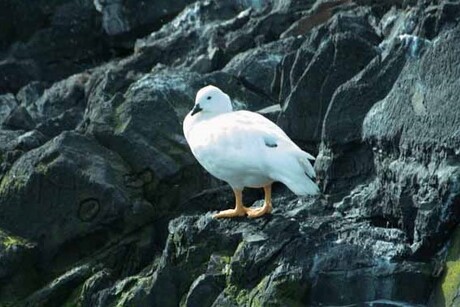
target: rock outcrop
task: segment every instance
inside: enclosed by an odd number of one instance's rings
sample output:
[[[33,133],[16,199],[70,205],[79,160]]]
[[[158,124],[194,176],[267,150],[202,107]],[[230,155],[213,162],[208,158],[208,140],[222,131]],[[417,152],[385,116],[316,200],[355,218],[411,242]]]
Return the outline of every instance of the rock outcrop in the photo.
[[[459,304],[460,140],[460,4],[456,1],[308,1],[286,0],[264,1],[61,1],[5,1],[0,4],[0,239],[0,306],[453,306]],[[205,172],[191,155],[182,133],[182,120],[191,107],[197,90],[212,83],[231,95],[235,108],[261,112],[279,124],[301,147],[318,155],[315,164],[322,196],[297,198],[282,185],[274,185],[274,213],[259,219],[214,220],[209,212],[233,206],[231,189]],[[245,191],[245,203],[261,206],[262,191]]]

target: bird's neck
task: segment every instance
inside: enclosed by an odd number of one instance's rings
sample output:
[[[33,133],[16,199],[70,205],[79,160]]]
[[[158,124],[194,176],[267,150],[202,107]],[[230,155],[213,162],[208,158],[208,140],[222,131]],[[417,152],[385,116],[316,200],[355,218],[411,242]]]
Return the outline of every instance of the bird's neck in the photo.
[[[196,120],[201,120],[199,121],[210,119],[219,116],[223,114],[229,113],[233,111],[232,109],[227,109],[229,110],[222,110],[210,112],[200,112],[196,114],[193,116],[191,117],[196,117]]]

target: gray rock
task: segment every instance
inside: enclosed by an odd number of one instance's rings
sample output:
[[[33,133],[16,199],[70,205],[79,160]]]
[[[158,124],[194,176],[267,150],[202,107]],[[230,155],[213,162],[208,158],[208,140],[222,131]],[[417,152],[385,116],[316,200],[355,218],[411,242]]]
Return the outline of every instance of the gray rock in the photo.
[[[94,4],[96,8],[102,15],[102,25],[105,32],[109,35],[119,35],[141,30],[151,27],[158,28],[173,16],[177,14],[188,4],[192,3],[192,0],[170,1],[132,1],[110,0],[94,0]]]
[[[190,287],[190,289],[186,297],[185,306],[189,307],[202,306],[211,306],[217,297],[225,287],[225,274],[215,275],[211,275],[203,274],[196,279]]]
[[[21,135],[16,139],[17,143],[15,147],[17,149],[24,151],[28,151],[35,148],[39,147],[44,144],[47,140],[47,139],[40,131],[36,130],[32,130]]]
[[[40,97],[36,98],[23,99],[25,103],[21,104],[26,108],[35,121],[39,123],[43,122],[49,119],[60,115],[72,108],[79,109],[82,114],[85,104],[85,85],[89,76],[85,73],[75,75],[54,84],[49,88],[44,90]]]
[[[314,45],[308,48],[302,48],[297,52],[304,54],[303,50],[307,49],[307,54],[314,50],[311,59],[307,55],[307,61],[304,65],[301,61],[294,61],[291,71],[291,92],[282,106],[283,110],[278,122],[285,131],[295,140],[305,146],[311,146],[320,140],[322,123],[331,99],[337,88],[350,79],[365,67],[377,53],[374,45],[377,41],[377,37],[368,23],[363,18],[340,15],[333,18],[329,24],[328,30],[332,33],[319,44],[313,39],[308,39],[306,43]],[[298,71],[303,71],[297,80]],[[320,37],[324,35],[319,31]],[[315,45],[319,45],[315,51]]]
[[[2,123],[7,117],[11,112],[11,111],[17,107],[17,102],[13,94],[6,94],[4,95],[0,95],[0,123]]]
[[[34,61],[30,60],[19,60],[8,59],[0,61],[0,93],[15,93],[22,87],[26,84],[32,81],[37,80],[40,76],[40,69]]]
[[[276,305],[282,304],[297,305],[316,305],[363,304],[367,301],[393,299],[412,304],[423,303],[427,299],[432,278],[430,265],[402,260],[411,251],[404,232],[397,229],[374,226],[368,221],[362,222],[352,218],[345,221],[341,218],[329,216],[329,209],[322,208],[317,210],[314,201],[290,201],[279,197],[275,202],[275,210],[272,216],[253,221],[244,218],[232,221],[215,221],[208,214],[200,217],[180,217],[169,225],[170,234],[158,268],[129,291],[129,300],[123,302],[134,305],[151,304],[155,306],[173,306],[183,299],[188,303],[193,294],[199,294],[197,286],[202,285],[207,289],[212,285],[213,306],[238,306],[247,304]],[[215,273],[225,275],[224,290],[218,295],[222,285],[218,286],[211,282]],[[339,286],[344,284],[356,284],[353,290]],[[172,295],[167,297],[160,295],[166,291]],[[205,237],[207,244],[200,244]],[[296,213],[291,212],[294,207],[298,209]],[[207,299],[205,306],[212,305]],[[289,205],[278,206],[281,202]],[[357,280],[367,280],[358,284]],[[418,280],[410,284],[408,280]],[[141,293],[147,294],[143,300]]]
[[[141,1],[96,1],[96,6],[91,0],[75,1],[66,0],[50,3],[46,1],[37,1],[32,4],[27,2],[7,0],[0,5],[0,18],[6,24],[0,32],[0,93],[10,92],[15,93],[22,87],[32,81],[57,81],[106,61],[115,54],[125,54],[131,51],[135,39],[157,29],[164,23],[180,12],[185,6],[194,1]]]
[[[286,31],[282,33],[280,37],[284,38],[292,36],[303,35],[309,32],[314,28],[327,22],[334,14],[334,10],[336,10],[342,6],[346,6],[350,2],[345,0],[340,0],[336,1],[303,1],[303,4],[308,11],[306,15],[294,22]],[[281,2],[290,2],[288,1],[278,1]]]
[[[367,114],[363,124],[363,137],[375,148],[374,159],[378,190],[383,187],[381,196],[385,201],[380,214],[387,215],[399,220],[403,228],[414,243],[414,250],[420,258],[431,257],[448,231],[451,225],[457,221],[456,207],[451,200],[458,198],[457,180],[459,167],[456,157],[460,139],[456,132],[459,116],[455,107],[458,97],[457,86],[459,75],[454,54],[458,53],[459,27],[440,36],[437,42],[420,58],[407,61],[399,77],[386,98],[375,104]],[[394,211],[394,204],[399,204],[400,210]],[[407,180],[407,184],[399,184]],[[434,168],[433,163],[439,166]],[[415,75],[421,77],[411,78]]]
[[[405,47],[395,46],[386,58],[378,56],[361,72],[353,78],[342,85],[335,91],[325,116],[322,128],[322,140],[321,149],[316,164],[317,176],[322,182],[323,191],[334,198],[339,199],[345,195],[335,195],[350,190],[366,180],[374,171],[374,165],[372,147],[362,141],[362,125],[366,115],[374,104],[385,97],[391,89],[406,61]]]
[[[234,57],[222,70],[237,77],[239,79],[248,87],[260,92],[267,97],[272,97],[277,95],[273,91],[272,87],[275,81],[277,70],[286,52],[291,52],[298,48],[302,40],[290,39],[285,40],[281,40],[256,48],[243,52]],[[260,76],[265,76],[264,78],[260,78]]]
[[[84,265],[75,268],[58,277],[50,284],[39,290],[22,302],[23,306],[62,306],[66,301],[67,297],[71,295],[74,289],[79,286],[81,282],[85,280],[91,274],[91,268]]]
[[[47,87],[45,83],[37,81],[34,81],[21,88],[16,95],[16,100],[17,98],[18,103],[24,106],[30,106],[32,105],[40,98]]]
[[[124,227],[119,230],[128,232],[148,220],[152,213],[150,206],[138,206],[141,191],[124,186],[124,176],[130,173],[130,169],[120,157],[96,143],[93,139],[73,133],[64,133],[42,146],[23,154],[2,178],[0,185],[0,222],[3,228],[32,241],[40,240],[40,252],[42,261],[52,263],[57,266],[63,266],[84,256],[98,248],[107,241],[110,235],[110,223],[114,232],[119,220],[124,220]],[[79,249],[79,244],[89,244],[83,253],[73,254],[74,249]],[[106,225],[102,230],[100,224]]]
[[[0,304],[10,305],[15,303],[18,299],[28,295],[39,286],[37,252],[37,244],[0,230]]]
[[[32,117],[30,115],[26,108],[22,106],[18,106],[5,118],[2,124],[2,126],[8,129],[17,130],[29,130],[34,129],[36,124]]]
[[[458,126],[458,4],[451,1],[309,1],[287,0],[265,1],[161,1],[153,5],[148,1],[59,1],[51,3],[41,0],[27,5],[22,1],[0,3],[0,92],[17,94],[1,96],[6,124],[0,130],[0,229],[0,306],[247,306],[440,305],[458,302],[458,232],[452,233],[458,223],[459,136]],[[277,121],[302,148],[319,153],[315,166],[323,193],[318,199],[294,197],[283,185],[274,185],[274,213],[259,219],[213,220],[209,211],[233,207],[231,188],[207,175],[193,158],[182,135],[182,120],[192,105],[197,90],[210,83],[229,93],[235,108],[258,111]],[[261,206],[261,190],[247,189],[244,203]]]

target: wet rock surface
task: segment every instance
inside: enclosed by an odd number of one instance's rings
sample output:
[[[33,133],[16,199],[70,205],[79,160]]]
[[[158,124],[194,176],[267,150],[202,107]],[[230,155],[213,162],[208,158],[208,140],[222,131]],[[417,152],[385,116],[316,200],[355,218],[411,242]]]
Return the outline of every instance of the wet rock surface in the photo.
[[[3,1],[0,9],[0,91],[0,306],[457,306],[460,283],[459,213],[460,203],[460,89],[460,4],[455,1],[174,1],[65,1]],[[194,160],[182,134],[182,120],[193,104],[196,91],[209,83],[220,87],[232,97],[235,108],[259,111],[278,123],[301,147],[317,155],[315,167],[323,195],[317,198],[297,198],[282,185],[275,185],[273,214],[257,219],[214,220],[210,211],[233,207],[231,188],[211,177]],[[245,190],[245,203],[262,206],[262,191]]]

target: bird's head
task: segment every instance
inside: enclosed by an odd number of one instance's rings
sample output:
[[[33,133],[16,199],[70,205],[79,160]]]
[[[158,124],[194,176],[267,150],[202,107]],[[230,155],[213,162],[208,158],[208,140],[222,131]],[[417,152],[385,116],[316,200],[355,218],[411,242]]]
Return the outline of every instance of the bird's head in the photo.
[[[218,114],[230,112],[233,110],[232,106],[231,101],[228,95],[218,88],[212,85],[208,85],[208,86],[201,88],[197,93],[194,107],[191,112],[192,116],[200,112],[204,114]]]

